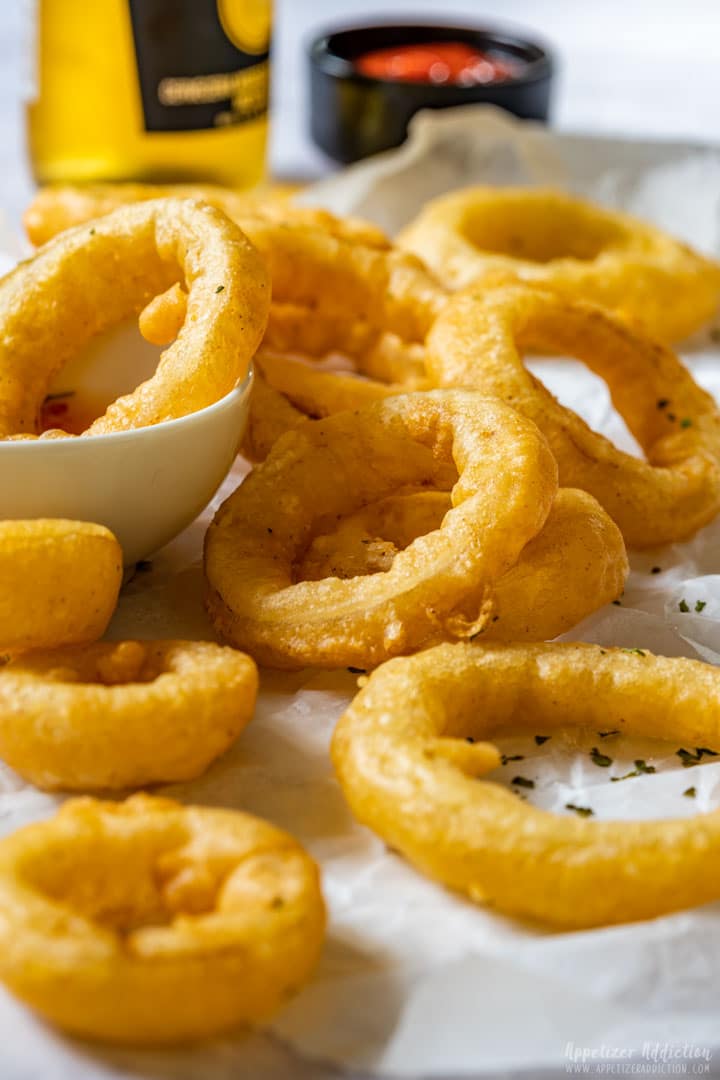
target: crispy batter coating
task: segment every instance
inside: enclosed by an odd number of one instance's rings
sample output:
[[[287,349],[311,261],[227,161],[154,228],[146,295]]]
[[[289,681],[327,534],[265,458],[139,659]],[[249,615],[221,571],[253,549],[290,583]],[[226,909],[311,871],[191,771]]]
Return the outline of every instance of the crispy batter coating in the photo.
[[[720,811],[681,820],[596,822],[540,811],[497,783],[477,779],[500,764],[500,752],[484,739],[502,731],[549,732],[566,728],[617,728],[622,732],[720,749],[720,670],[694,660],[657,658],[648,653],[580,644],[526,645],[442,645],[409,658],[394,659],[374,672],[337,726],[332,743],[333,763],[353,814],[430,876],[504,913],[541,920],[559,928],[576,929],[650,918],[720,898]]]
[[[279,439],[268,457],[223,504],[208,532],[205,547],[206,601],[213,623],[224,638],[249,652],[259,663],[275,666],[374,666],[390,656],[410,652],[436,641],[473,636],[491,617],[484,600],[492,584],[515,563],[525,544],[541,530],[557,490],[556,464],[537,428],[503,403],[470,392],[434,391],[390,398],[364,410],[336,414],[327,420],[304,424]],[[336,517],[345,517],[407,485],[451,488],[452,507],[437,530],[418,538],[396,556],[390,569],[355,580],[298,581],[296,567],[314,536]]]
[[[56,238],[0,281],[0,436],[36,432],[40,410],[52,378],[93,336],[142,310],[148,302],[182,277],[188,292],[188,312],[176,341],[163,353],[153,376],[130,394],[118,399],[90,427],[86,434],[98,434],[153,424],[185,415],[221,399],[244,377],[264,332],[269,304],[269,281],[263,261],[241,231],[222,212],[193,200],[159,200],[123,207],[91,225],[81,225]]]
[[[494,585],[494,615],[481,632],[480,641],[539,641],[554,638],[621,594],[629,568],[621,531],[591,495],[574,489],[559,489],[543,529],[523,549],[517,561]],[[452,503],[448,492],[417,491],[380,500],[341,520],[331,532],[316,537],[307,550],[298,572],[302,580],[319,580],[326,577],[349,578],[389,570],[397,554],[417,538],[439,528]]]
[[[440,385],[473,387],[484,393],[495,394],[533,420],[545,434],[558,462],[561,485],[589,490],[617,523],[630,547],[642,548],[687,539],[716,516],[720,507],[720,413],[712,397],[699,387],[674,352],[600,307],[581,301],[566,301],[558,295],[518,285],[482,292],[476,289],[457,295],[440,315],[428,337],[426,355],[429,377]],[[623,453],[562,404],[523,366],[524,350],[577,357],[607,383],[613,403],[644,452],[645,460]]]
[[[0,521],[0,653],[91,642],[102,636],[115,609],[122,580],[123,557],[119,543],[108,528],[92,523],[50,519]]]
[[[228,749],[253,716],[258,682],[254,661],[242,653],[207,642],[161,641],[125,641],[33,652],[12,660],[0,669],[0,757],[38,787],[48,790],[87,791],[136,788],[154,783],[187,780],[200,775],[214,759]]]
[[[461,288],[476,282],[521,281],[558,292],[564,299],[586,299],[623,312],[644,324],[651,334],[671,343],[686,337],[708,322],[720,304],[720,264],[701,255],[659,229],[620,212],[608,210],[565,193],[551,189],[472,187],[451,192],[429,202],[398,238],[399,245],[421,256],[449,288]]]
[[[310,977],[317,963],[324,935],[325,913],[315,864],[288,834],[252,816],[234,811],[181,805],[171,800],[138,795],[120,804],[86,798],[70,800],[50,819],[24,827],[0,842],[0,978],[13,993],[49,1021],[73,1035],[122,1043],[167,1044],[207,1037],[237,1026],[265,1020]]]

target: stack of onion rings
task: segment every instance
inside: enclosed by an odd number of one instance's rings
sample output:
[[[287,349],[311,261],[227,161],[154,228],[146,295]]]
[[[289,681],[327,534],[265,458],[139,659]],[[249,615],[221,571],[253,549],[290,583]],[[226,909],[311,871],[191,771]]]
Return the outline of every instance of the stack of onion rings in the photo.
[[[417,218],[398,236],[399,245],[421,256],[449,288],[460,288],[476,282],[521,281],[557,292],[566,299],[586,299],[621,311],[644,324],[651,334],[667,341],[678,341],[706,324],[717,310],[720,299],[720,264],[702,256],[660,230],[621,212],[606,210],[562,192],[545,189],[474,187],[451,192],[428,203]]]
[[[166,1044],[206,1037],[241,1025],[265,1020],[309,978],[319,959],[326,917],[315,864],[288,834],[256,818],[233,811],[184,806],[166,799],[137,796],[119,804],[85,798],[68,801],[52,819],[24,827],[0,843],[0,977],[11,991],[47,1019],[73,1035],[124,1043]]]
[[[602,308],[582,301],[568,302],[558,295],[519,285],[482,292],[476,289],[453,297],[436,321],[427,339],[426,359],[429,377],[439,385],[473,387],[484,393],[495,394],[534,421],[547,437],[558,463],[561,485],[581,488],[593,494],[619,526],[629,546],[640,548],[687,539],[716,516],[720,507],[720,413],[712,397],[703,391],[673,352]],[[645,452],[645,461],[620,451],[559,402],[524,368],[523,350],[577,357],[607,382],[614,405]]]
[[[207,534],[205,547],[206,601],[213,623],[225,639],[249,652],[259,663],[275,666],[374,666],[390,656],[413,651],[435,641],[474,636],[491,617],[483,600],[495,581],[514,565],[524,547],[543,527],[557,490],[556,465],[536,427],[501,402],[462,392],[434,391],[391,398],[359,412],[341,413],[290,432],[277,441],[268,457],[221,507]],[[446,490],[452,483],[452,507],[437,530],[416,539],[396,555],[389,570],[354,580],[297,581],[294,568],[323,523],[352,513],[409,485],[428,485]]]
[[[505,913],[539,919],[562,928],[582,928],[649,918],[720,898],[720,811],[681,820],[595,823],[540,811],[497,784],[476,779],[501,764],[500,753],[485,737],[506,729],[549,732],[561,727],[616,728],[625,733],[677,740],[720,749],[720,671],[700,662],[582,644],[487,646],[442,645],[410,658],[393,659],[373,674],[336,727],[332,745],[333,762],[346,797],[355,816],[431,876]]]
[[[573,489],[559,489],[543,529],[524,547],[516,563],[494,585],[492,618],[480,633],[480,641],[546,641],[565,632],[592,612],[621,596],[629,567],[621,532],[592,496]],[[332,531],[314,538],[297,570],[300,580],[319,580],[327,577],[350,578],[389,570],[399,550],[404,550],[412,541],[441,527],[442,521],[452,505],[449,492],[419,491],[390,497],[365,507],[336,524]]]

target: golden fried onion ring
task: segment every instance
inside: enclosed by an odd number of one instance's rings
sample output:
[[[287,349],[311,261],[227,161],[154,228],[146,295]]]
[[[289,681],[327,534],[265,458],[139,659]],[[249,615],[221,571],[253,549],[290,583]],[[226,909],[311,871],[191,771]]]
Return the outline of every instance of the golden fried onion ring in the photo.
[[[581,928],[650,918],[719,898],[720,811],[681,820],[597,823],[540,811],[498,784],[476,779],[500,764],[500,754],[492,744],[478,740],[507,729],[548,732],[567,727],[618,729],[626,733],[720,748],[717,701],[720,694],[720,671],[704,663],[582,644],[487,646],[441,645],[411,658],[394,659],[374,673],[338,724],[332,743],[332,758],[343,790],[355,816],[429,875],[505,913],[538,919],[562,928]]]
[[[561,485],[589,490],[618,524],[629,546],[640,548],[686,539],[714,518],[720,508],[720,414],[712,397],[700,388],[674,353],[607,311],[587,302],[568,302],[557,295],[520,285],[456,295],[448,304],[428,336],[426,355],[429,377],[440,385],[474,387],[484,393],[496,394],[535,422],[547,437],[558,463]],[[523,365],[523,350],[577,357],[607,382],[614,405],[647,456],[643,461],[620,451],[555,398]]]
[[[380,229],[368,222],[352,217],[339,218],[321,209],[299,207],[291,203],[285,190],[278,194],[278,185],[247,191],[240,191],[212,184],[181,184],[98,183],[83,185],[52,185],[40,189],[23,216],[23,223],[30,241],[37,246],[45,243],[60,232],[94,218],[103,216],[122,206],[162,198],[197,199],[220,210],[237,223],[248,216],[257,215],[280,222],[290,219],[308,225],[315,225],[339,237],[379,248],[389,247],[389,240]]]
[[[125,641],[33,652],[0,667],[0,757],[40,789],[76,791],[126,789],[156,783],[191,779],[201,774],[215,758],[227,750],[252,717],[257,691],[257,671],[253,660],[239,652],[208,642],[160,641]]]
[[[479,281],[519,280],[556,291],[566,299],[586,299],[623,312],[642,322],[651,334],[667,341],[681,340],[708,322],[720,303],[720,265],[656,228],[623,213],[605,209],[553,189],[473,187],[454,191],[428,203],[416,219],[399,234],[398,245],[422,257],[449,288],[460,288]]]
[[[223,504],[208,532],[205,547],[206,603],[213,623],[222,636],[267,666],[372,666],[393,655],[413,651],[434,641],[474,635],[489,618],[482,598],[492,583],[515,563],[524,546],[543,526],[557,489],[555,461],[535,427],[499,401],[464,392],[433,391],[392,398],[361,411],[341,413],[322,421],[307,423],[281,437],[267,458]],[[457,478],[451,493],[452,507],[437,530],[416,540],[396,556],[388,571],[353,580],[297,581],[294,567],[325,522],[347,515],[408,485],[449,486]]]
[[[124,207],[90,225],[78,226],[43,248],[0,281],[0,327],[4,344],[0,353],[0,436],[36,431],[39,412],[52,378],[92,337],[130,315],[139,313],[152,297],[168,289],[182,273],[188,290],[188,315],[174,344],[162,355],[156,373],[132,393],[116,401],[88,428],[88,435],[148,425],[183,416],[223,398],[245,374],[264,332],[269,304],[269,283],[263,261],[239,229],[217,209],[192,201],[160,200]],[[43,296],[53,293],[54,303],[44,303]]]
[[[242,195],[224,189],[188,186],[179,187],[181,195],[196,194],[223,210],[236,222],[265,257],[276,301],[300,306],[327,319],[356,321],[384,331],[395,332],[407,341],[421,341],[443,301],[446,292],[415,255],[393,248],[383,233],[373,225],[353,218],[338,218],[323,210],[291,206],[282,201]],[[76,188],[72,187],[48,188],[41,192],[25,214],[25,225],[32,240],[46,239],[57,231],[101,216],[120,206],[177,190],[173,186],[157,189],[147,185],[107,184]]]
[[[0,521],[0,653],[91,642],[102,636],[115,609],[122,580],[123,557],[119,543],[107,528],[91,523],[49,519]]]
[[[481,641],[542,641],[558,636],[607,603],[621,595],[628,571],[627,557],[620,530],[591,495],[574,489],[559,489],[543,529],[523,548],[518,560],[495,584],[493,616],[481,632]],[[390,497],[365,507],[343,520],[329,533],[314,538],[297,570],[301,580],[317,580],[327,577],[349,578],[388,570],[397,554],[418,537],[438,529],[452,504],[448,492],[420,491]]]
[[[74,1035],[123,1043],[166,1044],[206,1037],[239,1025],[263,1021],[309,978],[317,963],[324,935],[325,914],[315,863],[288,834],[252,816],[234,811],[181,805],[171,800],[137,795],[120,804],[86,798],[70,800],[50,819],[24,827],[0,842],[0,978],[13,993],[49,1021]]]

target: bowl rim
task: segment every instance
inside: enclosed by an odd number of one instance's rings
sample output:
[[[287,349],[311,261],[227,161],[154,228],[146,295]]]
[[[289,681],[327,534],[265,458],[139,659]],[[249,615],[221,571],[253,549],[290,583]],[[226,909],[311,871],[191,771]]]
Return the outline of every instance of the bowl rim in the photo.
[[[243,398],[250,392],[254,379],[254,369],[251,363],[246,375],[224,396],[211,404],[180,417],[141,427],[92,435],[72,436],[65,439],[34,439],[11,441],[0,439],[0,455],[13,452],[17,454],[47,453],[49,446],[53,448],[52,453],[67,452],[79,446],[115,443],[142,438],[152,438],[153,433],[189,426],[198,422],[198,418],[211,419],[215,413],[222,412]]]
[[[476,93],[481,86],[494,89],[529,84],[554,75],[555,61],[553,51],[541,38],[527,36],[523,29],[510,25],[428,21],[381,18],[371,21],[353,24],[344,23],[330,26],[306,40],[306,55],[312,65],[325,74],[340,80],[349,80],[368,85],[420,87],[430,86],[434,91],[452,90],[456,93]],[[537,50],[539,54],[534,60],[526,61],[522,74],[498,82],[465,86],[453,83],[437,84],[420,81],[385,79],[364,74],[357,69],[353,61],[337,55],[329,47],[329,39],[375,29],[456,31],[462,35],[481,34],[505,43]]]

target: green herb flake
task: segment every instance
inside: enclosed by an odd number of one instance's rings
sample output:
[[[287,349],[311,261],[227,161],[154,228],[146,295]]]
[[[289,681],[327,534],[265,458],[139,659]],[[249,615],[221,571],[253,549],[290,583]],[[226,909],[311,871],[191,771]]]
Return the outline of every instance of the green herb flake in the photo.
[[[612,604],[616,606],[622,606],[621,603],[620,599],[616,599],[612,601]]]
[[[635,654],[642,657],[646,657],[647,653],[643,650],[637,647],[630,648],[622,648],[621,651],[630,654]]]
[[[691,609],[684,598],[679,601],[678,607],[681,613],[688,613]]]
[[[703,757],[707,756],[712,757],[718,756],[718,752],[706,747],[696,747],[694,752],[682,747],[676,751],[676,755],[680,758],[684,767],[691,767],[700,763]]]
[[[698,613],[702,612],[706,606],[707,602],[700,600],[696,601],[694,610]]]
[[[613,759],[599,751],[598,747],[593,747],[590,752],[590,757],[593,763],[594,764],[599,767],[608,767],[612,765]]]
[[[683,796],[689,798],[696,798],[696,786],[691,786],[683,791]]]
[[[361,674],[366,674],[366,669],[361,668],[352,666],[348,666],[347,671],[352,674],[363,675]]]
[[[579,816],[585,818],[592,816],[594,812],[591,808],[579,806],[572,803],[565,804],[565,808],[574,812]]]
[[[662,410],[666,408],[670,403],[670,399],[662,398],[657,401],[656,405],[658,409]]]
[[[552,737],[544,735],[535,735],[534,740],[537,746],[541,746]]]
[[[680,428],[686,429],[692,426],[692,420],[689,418],[683,418],[680,422]]]
[[[621,734],[619,729],[614,729],[612,730],[602,731],[596,732],[600,738],[605,738]]]
[[[506,755],[502,754],[501,757],[501,764],[505,765],[510,762],[524,760],[524,755],[519,754],[515,755]]]
[[[530,789],[534,789],[536,783],[532,780],[521,776],[517,776],[511,780],[511,784],[520,787]]]
[[[662,572],[662,568],[658,566],[653,566],[651,569],[651,574],[656,575],[661,573]]]
[[[475,743],[475,739],[471,736],[465,736],[465,741],[470,744],[474,744]]]
[[[225,286],[221,284],[216,287],[215,292],[217,294],[222,293],[220,292],[224,291]]]

